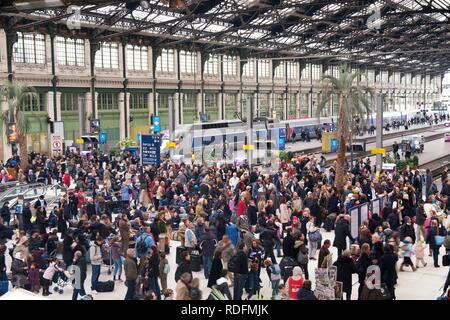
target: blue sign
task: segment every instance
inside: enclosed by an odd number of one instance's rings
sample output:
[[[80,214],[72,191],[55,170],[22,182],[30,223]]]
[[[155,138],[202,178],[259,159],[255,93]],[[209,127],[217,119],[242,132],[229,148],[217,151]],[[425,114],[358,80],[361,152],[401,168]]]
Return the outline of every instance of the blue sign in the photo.
[[[161,135],[141,135],[140,150],[140,154],[141,164],[144,165],[150,164],[160,166],[160,157]]]
[[[334,138],[332,139],[331,140],[331,152],[334,153],[338,151],[338,140]]]
[[[160,116],[154,116],[153,120],[154,126],[153,124],[153,129],[154,133],[159,133],[161,131]]]
[[[100,132],[99,136],[99,140],[100,144],[105,144],[107,143],[107,139],[106,132],[102,131],[103,132]]]
[[[279,131],[278,144],[279,150],[285,150],[285,145],[286,133],[286,129],[284,128],[280,128]]]

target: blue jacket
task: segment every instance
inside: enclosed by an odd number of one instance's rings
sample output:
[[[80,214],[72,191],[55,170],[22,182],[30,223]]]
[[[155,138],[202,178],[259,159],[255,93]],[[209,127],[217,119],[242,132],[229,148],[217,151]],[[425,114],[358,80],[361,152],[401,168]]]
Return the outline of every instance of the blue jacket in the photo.
[[[130,199],[130,188],[128,186],[124,185],[122,185],[121,190],[121,197],[122,201],[129,201]]]
[[[229,238],[233,245],[236,247],[238,240],[238,230],[235,224],[229,224],[227,225],[226,226],[226,234]]]
[[[146,256],[148,255],[148,251],[151,247],[155,245],[154,241],[151,235],[145,232],[142,234],[136,239],[135,244],[135,256],[138,257]],[[138,253],[138,245],[142,238],[146,239],[144,240],[147,248],[147,251],[144,253]]]

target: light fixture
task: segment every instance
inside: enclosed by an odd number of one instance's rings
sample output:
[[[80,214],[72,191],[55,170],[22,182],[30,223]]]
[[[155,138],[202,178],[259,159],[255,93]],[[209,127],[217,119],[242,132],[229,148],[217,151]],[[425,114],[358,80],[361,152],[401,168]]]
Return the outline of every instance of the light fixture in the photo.
[[[39,9],[53,7],[60,7],[65,5],[63,1],[59,0],[40,0],[36,1],[15,1],[14,4],[17,10],[21,11],[22,10]]]
[[[150,7],[150,5],[148,1],[146,1],[142,0],[144,1],[140,1],[140,5],[144,10],[148,10]]]

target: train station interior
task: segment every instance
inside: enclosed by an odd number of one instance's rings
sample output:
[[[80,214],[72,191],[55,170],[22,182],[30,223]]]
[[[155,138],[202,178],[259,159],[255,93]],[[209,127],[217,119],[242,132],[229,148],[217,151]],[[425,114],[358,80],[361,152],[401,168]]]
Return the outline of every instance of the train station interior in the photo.
[[[348,1],[300,0],[95,0],[3,0],[0,4],[0,133],[0,214],[0,299],[105,300],[185,300],[298,299],[303,294],[321,300],[370,300],[380,292],[380,300],[446,300],[450,279],[448,260],[450,249],[450,179],[447,175],[450,162],[450,0],[352,0]],[[368,286],[367,266],[380,268],[379,289]],[[79,263],[85,267],[82,289],[68,267]],[[229,270],[235,257],[243,257],[246,271]],[[224,258],[229,247],[223,237],[231,239],[234,255]],[[96,288],[97,283],[113,283],[113,290]],[[29,275],[34,268],[38,268],[36,287]],[[106,253],[99,258],[92,251],[96,246]],[[125,266],[120,282],[116,277],[117,269]],[[191,282],[184,282],[186,273],[190,273]],[[306,263],[300,258],[305,247]],[[130,268],[137,269],[134,280]],[[210,283],[215,269],[217,279]]]

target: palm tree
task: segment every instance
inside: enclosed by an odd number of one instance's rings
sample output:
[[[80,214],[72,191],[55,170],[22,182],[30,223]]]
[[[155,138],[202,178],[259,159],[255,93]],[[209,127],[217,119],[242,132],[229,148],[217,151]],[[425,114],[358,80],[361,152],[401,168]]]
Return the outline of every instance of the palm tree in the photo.
[[[19,152],[21,163],[21,167],[25,169],[28,164],[28,155],[26,145],[26,136],[30,128],[30,123],[25,113],[21,109],[26,98],[33,99],[34,97],[39,105],[38,94],[34,88],[30,86],[7,81],[4,85],[0,87],[0,99],[4,99],[8,105],[8,109],[3,112],[2,117],[5,128],[8,128],[8,123],[14,123],[16,130],[16,142],[19,147]],[[8,145],[10,142],[8,138]]]
[[[339,143],[336,168],[335,186],[340,190],[344,185],[346,142],[352,138],[354,130],[350,130],[353,125],[353,117],[358,116],[361,121],[367,120],[371,111],[372,91],[370,88],[352,84],[358,76],[366,76],[360,72],[352,73],[350,68],[343,66],[340,73],[339,77],[328,76],[323,76],[323,80],[330,80],[325,88],[323,97],[319,103],[316,111],[316,115],[320,122],[320,115],[331,99],[331,94],[337,94],[339,97],[339,106],[337,124],[337,135]]]

